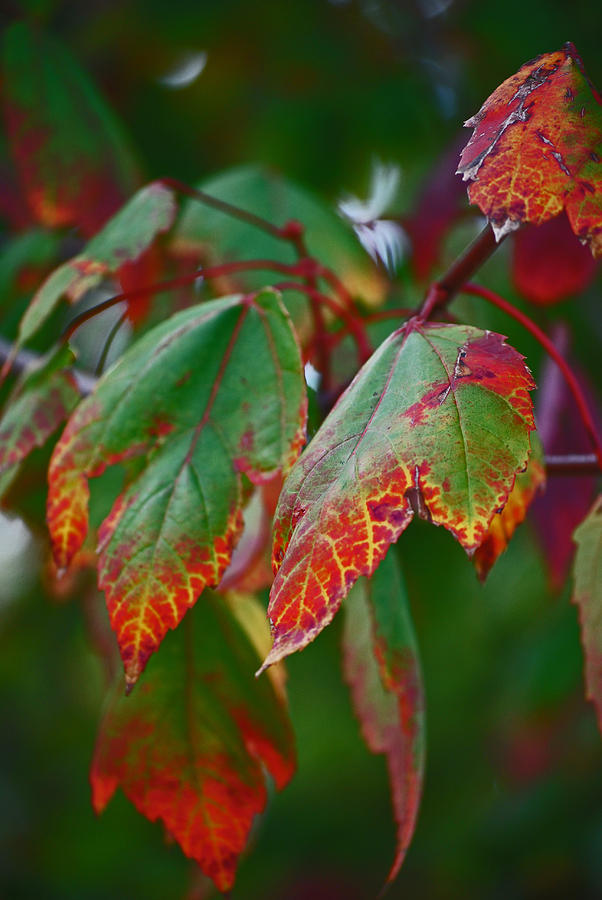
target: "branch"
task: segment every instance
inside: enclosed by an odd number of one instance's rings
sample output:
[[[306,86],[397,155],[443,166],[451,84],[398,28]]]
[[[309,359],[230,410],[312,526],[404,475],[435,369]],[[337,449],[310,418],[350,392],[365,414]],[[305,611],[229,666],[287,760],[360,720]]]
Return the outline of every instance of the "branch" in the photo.
[[[358,362],[361,367],[370,357],[373,351],[368,337],[363,325],[363,320],[357,318],[338,302],[331,297],[305,284],[294,282],[285,282],[274,285],[276,290],[291,290],[306,294],[311,300],[327,306],[344,324],[355,340],[358,352]]]
[[[597,458],[595,454],[569,454],[565,455],[551,455],[545,457],[546,474],[550,475],[584,475],[589,476],[599,474],[600,468]]]
[[[602,472],[602,443],[597,434],[596,427],[577,379],[571,368],[554,344],[548,337],[529,317],[499,295],[487,288],[474,284],[464,284],[462,288],[463,292],[486,300],[512,317],[531,333],[546,351],[550,357],[559,367],[572,394],[580,415],[598,459],[599,468]]]
[[[292,238],[289,233],[290,222],[286,224],[283,228],[279,228],[268,221],[257,215],[192,187],[172,177],[165,177],[160,179],[161,183],[205,205],[218,210],[231,217],[247,223],[263,231],[276,238],[291,242]]]
[[[435,311],[448,304],[461,289],[465,282],[476,272],[498,247],[503,239],[497,241],[490,225],[488,223],[475,239],[466,249],[451,265],[441,278],[430,286],[418,315],[423,320],[431,318]]]

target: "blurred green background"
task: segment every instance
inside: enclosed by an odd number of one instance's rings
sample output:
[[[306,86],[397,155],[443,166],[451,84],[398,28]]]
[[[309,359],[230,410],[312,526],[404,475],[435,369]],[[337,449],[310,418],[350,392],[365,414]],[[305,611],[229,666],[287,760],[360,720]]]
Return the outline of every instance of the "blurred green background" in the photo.
[[[489,93],[529,58],[574,40],[595,83],[602,86],[602,5],[586,0],[507,0],[503,4],[470,0],[331,0],[229,0],[13,2],[2,23],[21,17],[35,20],[67,46],[105,94],[127,132],[146,178],[171,175],[193,183],[233,164],[266,163],[333,203],[346,191],[365,193],[373,157],[398,164],[403,172],[398,211],[408,211],[430,167]],[[399,550],[410,593],[422,656],[427,698],[428,746],[424,797],[415,838],[390,898],[525,898],[602,898],[602,747],[592,707],[583,700],[582,665],[576,610],[569,602],[570,584],[553,593],[534,534],[524,525],[483,588],[458,545],[443,531],[417,522],[404,534]],[[100,820],[91,811],[87,774],[104,691],[104,674],[90,642],[89,618],[103,615],[99,598],[65,602],[49,596],[38,563],[46,554],[40,538],[24,545],[6,575],[0,601],[0,897],[88,900],[125,897],[149,900],[204,896],[194,866],[118,793]],[[352,900],[377,896],[392,859],[394,834],[384,761],[364,750],[342,678],[339,653],[341,624],[338,620],[288,667],[291,710],[298,740],[299,770],[292,784],[272,801],[240,869],[233,900]],[[599,280],[573,310],[568,303],[541,314],[540,321],[568,320],[574,329],[574,349],[594,377],[599,368]],[[484,313],[477,301],[462,301],[455,308],[467,321],[504,331],[538,373],[540,352],[523,333],[496,313]],[[482,280],[512,297],[507,271],[508,250],[504,247],[486,269]],[[205,53],[203,72],[188,86],[169,85],[184,59]],[[467,234],[460,228],[448,241],[447,256],[460,247]],[[418,299],[408,286],[399,289],[402,304]]]

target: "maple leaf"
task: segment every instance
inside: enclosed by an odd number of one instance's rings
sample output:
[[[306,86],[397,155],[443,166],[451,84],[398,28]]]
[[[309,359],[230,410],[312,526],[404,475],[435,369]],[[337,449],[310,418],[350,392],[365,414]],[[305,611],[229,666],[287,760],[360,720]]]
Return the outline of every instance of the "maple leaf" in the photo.
[[[574,584],[573,602],[578,606],[581,626],[581,636],[585,657],[586,697],[595,704],[600,729],[602,730],[602,495],[599,495],[586,518],[575,531],[574,537],[577,547],[574,565]]]
[[[414,512],[450,530],[470,555],[481,543],[496,509],[504,505],[517,471],[527,465],[530,432],[534,427],[530,390],[535,386],[522,358],[500,335],[466,326],[423,323],[415,317],[395,332],[377,350],[344,393],[292,471],[281,494],[274,527],[273,563],[276,573],[268,611],[273,625],[274,645],[263,668],[308,644],[332,619],[346,593],[360,575],[370,575],[412,519]]]
[[[5,472],[25,459],[34,447],[40,447],[69,415],[81,397],[80,387],[76,375],[69,369],[75,358],[68,348],[62,347],[42,362],[31,367],[10,397],[0,422],[0,473]]]
[[[80,299],[84,293],[94,287],[109,275],[116,272],[125,264],[139,258],[158,234],[166,231],[171,227],[176,211],[176,205],[172,191],[159,182],[152,182],[137,192],[127,203],[86,246],[82,252],[57,268],[48,276],[36,292],[21,321],[18,334],[18,344],[23,344],[33,336],[52,312],[63,295],[67,296],[72,303]]]
[[[517,526],[523,522],[532,501],[545,484],[546,478],[543,450],[536,434],[531,439],[532,451],[526,471],[518,473],[513,487],[503,508],[495,514],[491,521],[486,535],[472,557],[479,579],[484,581],[497,559],[506,548]]]
[[[87,236],[93,234],[140,183],[132,153],[112,113],[87,76],[72,58],[65,47],[24,22],[17,22],[5,30],[2,51],[2,93],[7,133],[24,192],[37,221],[50,227],[78,224]]]
[[[573,230],[582,242],[588,244],[594,256],[602,256],[602,105],[600,97],[587,78],[582,62],[573,45],[568,42],[562,50],[542,55],[527,63],[514,75],[502,83],[485,102],[477,114],[464,124],[475,130],[461,156],[458,172],[471,182],[468,191],[471,202],[477,204],[490,221],[498,239],[526,222],[540,225],[565,210]]]
[[[217,584],[231,559],[232,549],[242,529],[243,474],[257,484],[290,467],[304,441],[306,401],[299,350],[290,321],[277,293],[267,290],[254,297],[230,296],[182,311],[143,336],[98,383],[95,391],[77,408],[54,451],[49,471],[48,520],[57,567],[66,567],[83,542],[87,528],[88,478],[101,474],[107,466],[133,456],[144,455],[144,464],[115,504],[99,531],[99,586],[105,590],[111,622],[118,637],[128,685],[132,686],[169,627],[174,628],[205,587]]]
[[[351,591],[344,604],[345,620],[343,643],[345,677],[351,689],[354,707],[360,721],[365,742],[372,752],[386,754],[395,816],[398,827],[396,855],[386,882],[392,882],[398,873],[414,831],[422,787],[425,742],[424,697],[417,646],[405,588],[392,550],[369,580],[360,580]]]
[[[281,686],[256,681],[251,674],[259,658],[255,644],[269,639],[265,617],[254,599],[237,597],[232,603],[208,592],[174,634],[170,634],[148,668],[143,684],[129,699],[124,697],[121,683],[116,684],[99,731],[90,773],[94,808],[101,813],[119,785],[140,812],[152,821],[160,819],[187,856],[194,858],[222,892],[232,888],[239,854],[244,849],[254,816],[264,810],[267,798],[264,767],[274,779],[277,789],[283,789],[296,768],[293,735]],[[255,632],[258,623],[265,629],[262,635]]]

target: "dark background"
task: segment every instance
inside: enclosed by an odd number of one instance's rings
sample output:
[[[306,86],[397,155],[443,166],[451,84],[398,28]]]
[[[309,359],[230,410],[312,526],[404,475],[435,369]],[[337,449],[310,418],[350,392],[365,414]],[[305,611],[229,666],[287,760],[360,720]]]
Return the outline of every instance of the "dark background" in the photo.
[[[345,191],[366,192],[372,157],[400,164],[403,174],[399,211],[409,210],[424,175],[489,93],[529,58],[574,40],[595,83],[602,86],[602,3],[558,0],[370,2],[199,0],[64,3],[42,0],[13,5],[14,14],[35,18],[65,43],[102,90],[120,119],[147,178],[171,175],[193,183],[228,166],[249,162],[267,163],[333,203]],[[602,898],[602,749],[592,707],[583,700],[582,665],[576,610],[569,602],[570,584],[552,592],[539,546],[526,524],[482,588],[460,547],[442,529],[414,523],[399,544],[422,653],[427,698],[428,756],[423,802],[415,838],[390,898],[526,898]],[[0,608],[0,897],[88,900],[125,897],[152,900],[202,895],[193,865],[119,793],[99,820],[91,811],[87,773],[103,696],[103,673],[91,646],[83,606],[47,596],[35,564],[46,552],[39,543],[27,552]],[[289,663],[290,700],[298,741],[299,773],[257,826],[251,851],[241,865],[233,900],[351,900],[376,896],[391,863],[394,837],[384,761],[365,752],[340,674],[340,621],[336,621],[313,645]],[[576,310],[566,303],[541,316],[572,322],[577,351],[594,374],[598,370],[599,280]],[[468,321],[504,330],[537,371],[540,353],[512,323],[479,312],[476,301],[461,308]],[[192,85],[175,91],[159,81],[187,52],[206,51],[206,68]],[[512,298],[505,247],[483,278]]]

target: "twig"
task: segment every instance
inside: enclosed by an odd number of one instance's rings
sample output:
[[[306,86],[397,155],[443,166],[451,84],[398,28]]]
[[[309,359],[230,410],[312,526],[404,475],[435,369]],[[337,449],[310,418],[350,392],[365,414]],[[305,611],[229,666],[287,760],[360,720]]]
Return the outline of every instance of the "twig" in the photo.
[[[60,339],[62,343],[66,343],[77,329],[85,322],[106,310],[124,301],[134,302],[151,294],[157,294],[189,285],[200,278],[216,278],[241,272],[256,270],[274,271],[300,277],[306,277],[307,273],[315,271],[311,261],[302,260],[297,263],[286,264],[273,260],[249,260],[204,267],[179,277],[123,292],[107,299],[76,316],[68,325],[63,332]]]
[[[550,357],[559,367],[573,396],[582,420],[598,459],[599,467],[602,471],[602,444],[598,437],[595,425],[586,401],[576,377],[571,368],[554,344],[548,337],[529,317],[499,295],[487,288],[474,284],[464,284],[461,291],[484,299],[500,309],[520,323],[524,328],[530,332],[546,351]]]
[[[327,393],[331,390],[332,375],[331,358],[329,336],[327,331],[325,318],[321,306],[314,298],[310,298],[315,327],[315,345],[318,365],[322,378],[321,390]],[[299,261],[309,258],[309,254],[305,239],[305,228],[302,223],[292,220],[288,225],[288,238],[295,249]],[[311,273],[305,279],[306,285],[314,290],[318,287],[316,274]]]
[[[106,339],[95,370],[95,373],[97,377],[101,375],[105,367],[108,355],[113,342],[116,336],[128,315],[128,310],[126,310],[114,323],[109,332]]]
[[[545,457],[546,474],[550,475],[584,475],[588,476],[600,474],[600,467],[597,458],[595,454],[568,454],[564,455],[550,455]]]
[[[218,210],[231,217],[247,223],[265,232],[278,239],[292,241],[287,232],[287,224],[282,228],[275,226],[267,220],[255,214],[192,187],[174,178],[165,177],[159,180],[168,187],[194,199],[205,205]]]
[[[439,280],[431,285],[418,315],[420,319],[430,319],[437,308],[447,305],[461,289],[463,285],[481,266],[492,254],[500,244],[496,239],[491,227],[488,223],[475,239],[453,263]]]
[[[329,296],[305,284],[294,282],[284,282],[273,285],[276,290],[289,290],[298,291],[305,294],[311,299],[328,307],[337,317],[341,319],[355,340],[358,353],[358,361],[360,366],[364,364],[372,354],[372,348],[361,319],[355,318],[346,308]]]

